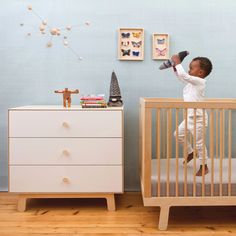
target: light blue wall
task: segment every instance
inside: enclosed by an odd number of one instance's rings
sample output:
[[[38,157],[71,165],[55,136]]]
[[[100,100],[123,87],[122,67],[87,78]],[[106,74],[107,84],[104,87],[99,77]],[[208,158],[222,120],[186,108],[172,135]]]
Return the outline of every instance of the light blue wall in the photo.
[[[183,63],[186,67],[192,58],[200,55],[209,57],[213,61],[214,69],[208,80],[207,91],[207,97],[234,97],[236,83],[234,70],[236,63],[236,15],[236,0],[230,0],[219,1],[213,0],[84,0],[0,0],[0,101],[0,176],[7,176],[7,108],[16,106],[32,104],[61,104],[61,97],[53,93],[54,90],[66,87],[73,88],[79,88],[82,94],[90,94],[105,93],[108,97],[111,72],[114,68],[118,78],[125,106],[125,190],[139,190],[138,163],[138,106],[140,97],[180,97],[182,92],[182,85],[176,79],[171,70],[159,71],[158,67],[160,63],[151,59],[151,35],[155,32],[166,33],[170,34],[170,50],[172,54],[187,48],[191,54]],[[50,49],[45,48],[48,36],[40,36],[35,29],[31,37],[25,36],[31,26],[22,28],[18,25],[22,22],[37,26],[39,22],[37,18],[27,11],[27,4],[32,4],[33,8],[52,25],[59,26],[74,24],[88,20],[92,22],[91,27],[72,30],[70,38],[71,45],[85,60],[77,61],[72,53],[63,47],[60,40],[54,40],[54,46]],[[117,31],[118,27],[141,27],[145,29],[145,60],[141,62],[131,62],[117,60]],[[79,99],[75,95],[72,99],[74,104],[78,103]],[[1,181],[4,188],[7,186],[2,177]]]

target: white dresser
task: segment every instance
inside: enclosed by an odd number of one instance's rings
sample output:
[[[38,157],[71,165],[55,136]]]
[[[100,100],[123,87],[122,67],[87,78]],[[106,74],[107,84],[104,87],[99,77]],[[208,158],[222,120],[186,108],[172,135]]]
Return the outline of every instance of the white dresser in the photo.
[[[82,109],[81,107],[64,108],[60,106],[26,106],[9,109],[9,192],[15,193],[19,194],[18,210],[23,212],[26,208],[26,202],[28,198],[76,198],[78,197],[103,198],[107,199],[108,210],[115,210],[114,193],[123,193],[123,108]]]

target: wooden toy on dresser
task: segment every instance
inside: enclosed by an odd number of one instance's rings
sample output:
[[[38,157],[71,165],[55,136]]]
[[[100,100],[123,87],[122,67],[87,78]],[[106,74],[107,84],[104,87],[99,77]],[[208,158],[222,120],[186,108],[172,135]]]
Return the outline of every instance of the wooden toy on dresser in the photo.
[[[63,89],[65,90],[56,90],[53,92],[58,93],[64,94],[63,95],[63,105],[66,109],[66,107],[71,107],[71,94],[78,94],[79,92],[79,90],[78,89],[74,90],[70,90],[67,88]]]

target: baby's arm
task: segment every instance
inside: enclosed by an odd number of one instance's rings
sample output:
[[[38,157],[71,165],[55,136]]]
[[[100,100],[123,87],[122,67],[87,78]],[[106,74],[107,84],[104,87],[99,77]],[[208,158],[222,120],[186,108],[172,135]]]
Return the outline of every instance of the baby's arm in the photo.
[[[181,63],[179,56],[176,54],[177,55],[173,55],[171,58],[171,59],[174,63],[173,69],[175,74],[180,81],[186,84],[187,82],[181,78],[178,74],[176,67],[178,65]]]
[[[178,55],[173,55],[172,58],[171,58],[175,65],[174,67],[175,69],[174,68],[175,73],[178,78],[179,79],[183,82],[186,83],[190,83],[196,85],[201,85],[205,81],[197,77],[189,75],[188,72],[187,74],[181,64],[181,61]]]
[[[175,66],[176,70],[176,73],[178,78],[186,83],[190,83],[194,85],[201,85],[205,82],[204,79],[201,79],[197,77],[189,75],[188,72],[187,74],[181,64],[179,64]]]

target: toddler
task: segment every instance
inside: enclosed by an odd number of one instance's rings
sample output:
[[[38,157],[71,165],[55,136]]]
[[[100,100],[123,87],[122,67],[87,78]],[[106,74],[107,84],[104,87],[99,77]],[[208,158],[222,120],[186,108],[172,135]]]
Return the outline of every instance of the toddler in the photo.
[[[174,63],[174,70],[179,80],[186,84],[183,90],[183,97],[184,101],[189,102],[193,102],[204,101],[205,93],[206,82],[205,78],[211,73],[212,69],[212,63],[208,58],[204,57],[198,57],[194,58],[190,64],[188,73],[186,73],[181,64],[181,61],[178,55],[173,55],[171,59]],[[196,109],[196,144],[197,152],[200,162],[200,167],[195,176],[202,176],[202,173],[206,175],[209,171],[207,164],[207,160],[208,156],[206,148],[203,144],[203,109]],[[187,129],[193,136],[194,132],[194,109],[188,109],[187,124]],[[178,141],[183,144],[185,137],[185,121],[184,119],[178,127]],[[193,149],[190,143],[187,140],[187,150],[188,154],[187,159],[187,163],[193,159]],[[203,170],[203,151],[205,147],[205,173],[202,172]],[[208,119],[207,112],[205,115],[205,124],[207,127]],[[174,134],[176,137],[176,132]]]

